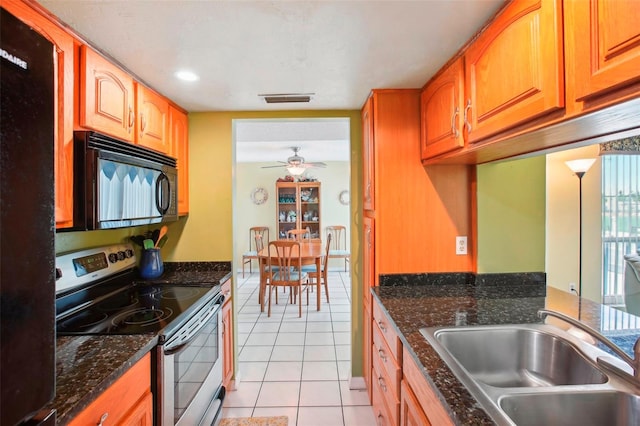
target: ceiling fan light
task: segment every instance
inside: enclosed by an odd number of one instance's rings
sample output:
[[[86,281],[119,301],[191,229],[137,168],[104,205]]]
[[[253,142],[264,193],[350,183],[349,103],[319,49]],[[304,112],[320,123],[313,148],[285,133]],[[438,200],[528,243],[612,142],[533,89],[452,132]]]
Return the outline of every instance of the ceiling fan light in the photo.
[[[291,166],[286,168],[288,172],[292,175],[297,176],[301,175],[305,172],[306,168],[305,167]]]

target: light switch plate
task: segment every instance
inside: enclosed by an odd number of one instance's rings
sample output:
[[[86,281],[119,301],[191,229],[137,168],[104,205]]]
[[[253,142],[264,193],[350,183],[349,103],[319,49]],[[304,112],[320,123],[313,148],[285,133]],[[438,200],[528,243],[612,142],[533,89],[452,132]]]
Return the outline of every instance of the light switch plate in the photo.
[[[467,236],[457,236],[456,239],[456,255],[466,255],[468,251],[467,246]]]

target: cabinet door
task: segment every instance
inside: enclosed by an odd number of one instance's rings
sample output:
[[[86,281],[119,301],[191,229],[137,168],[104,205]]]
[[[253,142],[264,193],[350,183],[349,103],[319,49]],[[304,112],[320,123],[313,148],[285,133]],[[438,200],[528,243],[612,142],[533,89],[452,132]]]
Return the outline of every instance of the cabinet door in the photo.
[[[573,81],[576,87],[577,100],[600,94],[614,88],[640,80],[640,25],[637,20],[640,15],[640,0],[572,0],[565,2],[566,6],[567,22],[573,22],[572,30],[575,34],[575,54],[576,66]]]
[[[178,179],[178,211],[179,215],[186,215],[189,211],[189,157],[188,122],[188,115],[171,106],[169,110],[172,156],[177,159]]]
[[[122,421],[120,424],[124,426],[152,426],[153,410],[153,400],[152,395],[149,391],[137,404]]]
[[[299,183],[300,210],[298,216],[299,228],[304,229],[309,228],[310,232],[310,237],[313,239],[321,239],[321,221],[320,188],[320,183]]]
[[[81,46],[81,69],[80,90],[81,94],[80,117],[80,126],[102,132],[129,142],[134,142],[135,104],[134,81],[129,75],[96,52],[86,46]]]
[[[371,297],[370,289],[378,284],[375,273],[375,227],[374,229],[375,219],[367,216],[363,217],[363,235],[364,239],[363,262],[363,296],[365,305],[371,307]]]
[[[427,159],[455,150],[464,146],[462,130],[464,102],[464,76],[463,57],[456,61],[434,80],[430,82],[421,95],[421,159]]]
[[[57,228],[64,228],[73,226],[73,130],[74,108],[74,63],[76,55],[76,47],[73,37],[56,25],[21,1],[9,0],[2,2],[2,7],[27,24],[54,44],[55,66],[55,125],[54,129],[55,141],[55,216]]]
[[[368,394],[370,404],[372,400],[372,385],[371,381],[372,377],[372,367],[373,369],[372,361],[372,318],[370,306],[365,305],[363,309],[363,375]],[[364,291],[368,293],[368,288],[365,287]]]
[[[223,321],[223,385],[228,388],[234,373],[233,350],[233,338],[232,315],[232,305],[231,298],[225,301],[222,309]]]
[[[276,217],[278,225],[277,232],[277,239],[286,239],[288,230],[298,228],[297,218],[299,209],[298,206],[298,201],[299,197],[296,183],[282,182],[278,182],[276,185],[276,190],[277,206]]]
[[[401,382],[400,423],[401,426],[432,426],[419,404],[414,394],[404,380]]]
[[[142,415],[134,415],[139,410],[146,411],[139,406],[138,401],[151,412],[152,408],[145,405],[146,397],[151,395],[150,386],[150,377],[151,371],[150,354],[147,354],[93,401],[89,406],[70,422],[70,426],[82,426],[100,424],[102,418],[105,418],[105,424],[122,424],[120,420],[129,419],[134,423],[123,423],[134,425],[146,423],[136,423],[134,419],[144,419]]]
[[[375,183],[374,179],[375,167],[375,156],[373,117],[373,94],[367,100],[362,110],[362,117],[363,159],[363,181],[364,185],[363,192],[363,210],[375,210]]]
[[[167,154],[171,153],[170,138],[168,137],[169,119],[169,104],[166,98],[151,90],[139,84],[137,86],[137,112],[138,116],[137,129],[138,133],[136,143],[154,150]]]
[[[531,119],[564,107],[563,62],[561,8],[561,0],[522,0],[510,4],[473,43],[465,54],[465,86],[467,101],[463,115],[467,123],[467,141],[473,143]]]

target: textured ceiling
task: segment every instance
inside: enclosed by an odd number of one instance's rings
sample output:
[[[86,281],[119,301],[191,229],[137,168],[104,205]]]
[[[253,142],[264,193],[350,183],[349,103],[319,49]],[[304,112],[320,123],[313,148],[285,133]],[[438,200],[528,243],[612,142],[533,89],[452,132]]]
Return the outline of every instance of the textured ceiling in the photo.
[[[420,88],[502,5],[504,0],[424,0],[402,1],[329,0],[317,1],[131,0],[41,0],[43,6],[146,83],[190,112],[211,111],[328,110],[359,110],[372,88]],[[292,154],[290,146],[300,146],[305,161],[349,161],[348,129],[344,121],[290,120],[273,120],[236,125],[236,161],[284,161]],[[267,104],[258,95],[270,93],[315,93],[310,103]],[[199,81],[189,83],[175,79],[174,72],[187,69],[199,75]]]
[[[314,109],[359,109],[372,88],[420,88],[483,25],[502,4],[503,0],[323,1],[120,0],[41,0],[41,4],[148,84],[189,111],[232,111]],[[309,104],[266,104],[258,93],[316,93]],[[200,80],[192,83],[178,82],[173,73],[183,68],[200,75]]]

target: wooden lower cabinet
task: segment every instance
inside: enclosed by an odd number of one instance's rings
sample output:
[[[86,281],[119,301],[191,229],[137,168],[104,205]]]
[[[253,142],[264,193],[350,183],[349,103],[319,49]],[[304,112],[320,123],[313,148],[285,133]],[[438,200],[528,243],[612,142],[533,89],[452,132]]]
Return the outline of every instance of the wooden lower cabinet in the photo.
[[[152,426],[153,422],[151,410],[148,407],[152,407],[153,399],[151,393],[144,396],[132,410],[123,420],[121,423],[124,426]]]
[[[401,385],[401,395],[400,424],[405,425],[426,425],[453,426],[454,423],[427,381],[411,355],[405,347],[403,350],[403,379]]]
[[[372,404],[377,417],[380,413],[384,419],[383,424],[398,425],[400,417],[400,381],[402,377],[402,345],[395,331],[391,326],[387,317],[382,311],[378,302],[374,299],[373,306],[371,332],[371,354],[372,374],[371,378],[372,386]]]
[[[126,372],[83,411],[69,423],[70,426],[105,425],[150,426],[152,423],[153,407],[151,389],[151,375],[150,354],[147,354]]]
[[[372,324],[372,320],[370,306],[365,304],[363,311],[363,373],[365,384],[367,389],[369,402],[371,403],[372,399],[372,385],[371,381],[372,377],[371,375],[372,367],[372,348],[371,344],[372,340],[371,334]],[[364,291],[368,291],[367,287]]]
[[[225,298],[222,309],[223,323],[223,384],[228,390],[234,373],[234,362],[233,339],[232,305],[231,290],[231,280],[228,280],[222,284],[222,292]]]
[[[401,383],[400,417],[400,426],[431,426],[431,423],[420,406],[415,395],[404,379]]]

